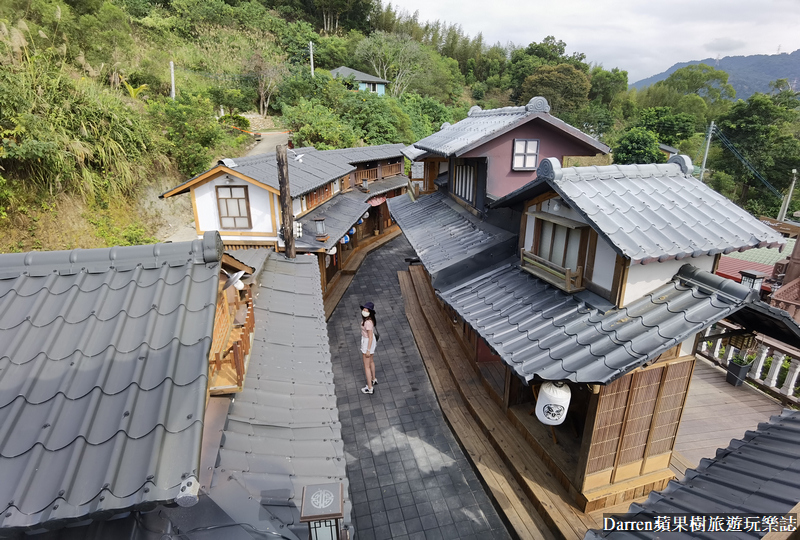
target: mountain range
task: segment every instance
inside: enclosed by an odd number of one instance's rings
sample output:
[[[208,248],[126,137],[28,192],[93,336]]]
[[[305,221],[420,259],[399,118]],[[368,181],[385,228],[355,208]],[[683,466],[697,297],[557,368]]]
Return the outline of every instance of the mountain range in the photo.
[[[666,78],[676,70],[691,65],[704,63],[729,74],[729,82],[736,91],[736,98],[746,99],[756,92],[769,93],[769,82],[786,77],[796,90],[800,78],[800,49],[790,53],[783,53],[771,55],[730,56],[718,59],[711,58],[686,62],[677,63],[665,71],[631,84],[630,86],[641,89]]]

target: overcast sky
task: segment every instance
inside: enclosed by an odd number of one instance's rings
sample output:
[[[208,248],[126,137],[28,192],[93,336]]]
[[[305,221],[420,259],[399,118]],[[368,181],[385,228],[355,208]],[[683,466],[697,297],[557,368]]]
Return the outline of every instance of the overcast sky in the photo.
[[[522,46],[551,35],[567,43],[567,52],[584,52],[589,62],[602,64],[606,69],[617,67],[628,71],[631,83],[664,71],[677,62],[737,55],[772,54],[800,49],[800,0],[675,0],[662,2],[641,0],[598,1],[594,0],[555,0],[534,2],[519,0],[393,0],[392,5],[410,12],[419,11],[420,21],[439,20],[460,24],[467,34],[474,36],[481,32],[488,44],[513,42]]]

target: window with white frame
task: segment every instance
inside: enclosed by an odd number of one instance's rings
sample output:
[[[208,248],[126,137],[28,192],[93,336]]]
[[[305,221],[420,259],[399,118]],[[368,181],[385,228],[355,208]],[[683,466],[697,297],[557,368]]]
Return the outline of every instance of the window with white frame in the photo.
[[[471,165],[465,165],[456,165],[453,171],[453,183],[452,190],[454,194],[468,202],[474,203],[475,187],[475,167]]]
[[[218,186],[216,188],[220,220],[220,227],[223,229],[248,229],[252,228],[250,215],[248,189],[247,186]]]
[[[514,149],[512,165],[512,170],[536,170],[538,158],[539,146],[539,141],[534,139],[514,139]]]

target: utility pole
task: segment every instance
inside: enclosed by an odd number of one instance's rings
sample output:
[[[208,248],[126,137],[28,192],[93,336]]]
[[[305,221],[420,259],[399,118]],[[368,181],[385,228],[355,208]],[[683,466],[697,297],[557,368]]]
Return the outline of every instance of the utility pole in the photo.
[[[311,72],[312,78],[315,77],[314,68],[313,44],[313,43],[314,42],[309,41],[310,60]]]
[[[287,145],[278,145],[276,148],[276,154],[280,194],[281,221],[285,247],[285,256],[293,260],[296,256],[293,221],[292,204],[289,185],[289,172],[287,150]]]
[[[170,97],[174,100],[176,95],[175,86],[174,68],[174,64],[172,60],[169,63],[170,68],[171,86]]]
[[[790,204],[795,186],[797,173],[797,169],[793,169],[792,172],[793,177],[788,191],[786,196],[785,196],[780,209],[777,219],[782,222],[785,219],[789,204]]]
[[[706,144],[705,152],[702,163],[700,177],[701,183],[703,180],[706,162],[708,156],[711,139],[714,128],[714,122],[712,119],[709,129]]]

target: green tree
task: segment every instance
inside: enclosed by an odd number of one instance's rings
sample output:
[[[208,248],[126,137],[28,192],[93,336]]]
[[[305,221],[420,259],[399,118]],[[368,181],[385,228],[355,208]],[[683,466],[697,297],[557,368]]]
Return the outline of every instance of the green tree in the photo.
[[[166,152],[174,159],[179,170],[187,176],[193,176],[208,168],[211,157],[209,149],[215,145],[223,136],[222,130],[215,118],[211,100],[203,96],[187,93],[182,93],[174,100],[166,98],[152,103],[149,108],[153,124],[166,130]]]
[[[656,134],[642,127],[634,127],[621,137],[612,150],[614,162],[616,164],[637,164],[660,163],[664,161],[665,157],[664,153],[660,151],[658,140]]]
[[[359,43],[355,53],[356,57],[369,66],[375,75],[390,82],[389,91],[395,97],[402,95],[409,86],[422,66],[425,56],[418,43],[407,35],[390,34],[385,32],[376,32]]]
[[[321,104],[301,99],[297,106],[284,106],[281,122],[285,127],[293,132],[293,141],[296,146],[312,146],[321,150],[352,147],[357,145],[360,135],[351,125],[345,122],[331,110]]]
[[[755,93],[746,101],[739,101],[724,115],[719,118],[718,123],[719,128],[741,153],[767,181],[779,190],[786,189],[791,179],[791,170],[800,168],[800,143],[793,133],[793,123],[798,120],[798,111],[775,103],[772,97],[764,94]],[[719,169],[733,176],[743,185],[741,200],[743,205],[750,198],[763,198],[776,206],[781,202],[768,193],[758,179],[728,150],[723,150],[717,159],[710,163],[711,168]]]
[[[682,140],[687,138],[693,134],[696,121],[694,117],[685,113],[674,114],[670,107],[653,107],[644,109],[640,113],[640,125],[646,129],[656,134],[660,143],[675,146]]]
[[[610,105],[615,96],[622,92],[626,91],[628,86],[628,76],[627,71],[622,71],[615,67],[611,71],[607,71],[600,66],[594,66],[590,72],[591,82],[591,87],[588,96],[590,100],[597,101],[606,106]]]
[[[534,74],[526,78],[521,88],[520,97],[521,102],[526,102],[536,96],[543,96],[548,100],[553,114],[568,113],[576,111],[587,105],[590,83],[587,75],[572,65],[566,64],[561,64],[556,66],[544,65],[537,69]]]

